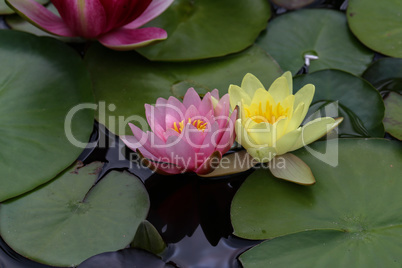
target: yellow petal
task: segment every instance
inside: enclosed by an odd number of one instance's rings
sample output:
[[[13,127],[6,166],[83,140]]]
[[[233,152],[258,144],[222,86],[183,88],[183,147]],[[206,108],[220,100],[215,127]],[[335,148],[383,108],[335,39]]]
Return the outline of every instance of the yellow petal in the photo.
[[[299,103],[299,104],[295,110],[294,111],[290,120],[287,126],[287,131],[289,132],[298,128],[302,122],[304,118],[303,113],[305,105],[304,103]]]
[[[248,134],[245,128],[243,127],[241,119],[237,119],[235,123],[236,141],[240,144],[246,149],[254,147],[259,147],[258,143],[255,142]]]
[[[322,117],[309,122],[301,128],[301,134],[299,138],[290,151],[292,151],[300,148],[311,143],[312,142],[322,137],[327,133],[336,127],[342,122],[343,118],[335,120],[335,119],[328,117]]]
[[[275,103],[274,100],[270,94],[264,89],[261,88],[256,90],[252,98],[251,103],[256,104],[262,103],[262,109],[265,109],[266,105],[267,102],[272,103],[272,102]]]
[[[281,155],[286,153],[293,150],[292,149],[292,148],[294,145],[299,139],[301,135],[301,128],[300,128],[293,131],[287,133],[279,139],[276,142],[275,147],[278,155]]]
[[[245,104],[250,105],[251,99],[245,92],[243,89],[238,86],[234,85],[230,85],[229,89],[230,103],[230,104],[233,111],[237,105],[241,104],[242,99],[243,100]]]
[[[315,183],[315,179],[308,165],[295,155],[289,153],[280,156],[276,156],[269,164],[269,168],[271,172],[275,177],[303,185],[311,185]]]
[[[300,103],[304,103],[304,107],[301,117],[302,115],[302,120],[303,120],[307,113],[310,105],[313,99],[315,91],[315,86],[311,84],[308,84],[303,87],[295,94],[295,98],[294,107],[297,107]]]
[[[276,152],[275,148],[269,147],[262,147],[258,148],[251,148],[247,149],[247,152],[257,161],[261,163],[266,163],[270,161],[276,156]]]
[[[244,77],[241,84],[241,88],[252,98],[252,97],[257,89],[261,89],[260,88],[265,90],[265,89],[261,82],[253,75],[249,73],[247,73]]]
[[[289,89],[289,94],[293,94],[293,84],[292,75],[290,71],[288,71],[283,74],[281,75],[286,78],[288,83]]]
[[[246,129],[249,136],[260,146],[257,147],[262,147],[271,146],[273,142],[272,141],[272,125],[268,123],[264,122],[263,122],[256,124],[252,124],[252,126],[248,125],[244,125],[245,129]]]
[[[289,92],[290,92],[288,83],[286,77],[280,76],[282,77],[277,78],[270,87],[268,91],[272,96],[275,101],[276,102],[280,102],[286,98],[289,94]]]

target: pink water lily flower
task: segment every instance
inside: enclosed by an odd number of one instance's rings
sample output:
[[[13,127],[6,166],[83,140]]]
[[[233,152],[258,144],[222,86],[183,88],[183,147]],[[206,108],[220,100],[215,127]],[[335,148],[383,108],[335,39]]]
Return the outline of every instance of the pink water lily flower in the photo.
[[[128,50],[144,46],[156,41],[166,39],[167,35],[166,31],[157,27],[139,28],[159,15],[174,1],[172,0],[50,0],[58,10],[60,17],[54,14],[34,0],[6,0],[9,6],[15,10],[20,15],[36,26],[49,33],[61,36],[72,37],[82,37],[88,39],[96,39],[105,46],[117,50]]]
[[[129,124],[134,136],[121,136],[122,141],[131,149],[138,151],[147,161],[148,165],[155,170],[167,174],[176,174],[186,172],[194,172],[198,174],[207,174],[213,171],[222,157],[232,146],[235,138],[234,125],[237,118],[237,107],[230,116],[230,101],[228,93],[219,100],[219,93],[216,89],[204,96],[202,100],[194,89],[190,87],[184,97],[183,102],[172,96],[168,99],[158,98],[154,106],[145,103],[146,117],[152,131],[144,132],[134,124]]]

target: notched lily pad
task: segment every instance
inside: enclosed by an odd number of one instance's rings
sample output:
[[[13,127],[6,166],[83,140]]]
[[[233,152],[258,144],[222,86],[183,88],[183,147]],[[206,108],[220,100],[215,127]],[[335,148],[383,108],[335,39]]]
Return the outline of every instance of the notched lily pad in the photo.
[[[304,85],[310,83],[315,85],[315,93],[313,101],[313,106],[316,102],[323,101],[329,101],[337,103],[340,109],[337,114],[331,113],[324,116],[341,117],[343,112],[347,113],[345,119],[352,119],[353,121],[345,121],[340,125],[343,135],[355,136],[358,130],[357,134],[363,136],[380,137],[384,137],[384,128],[382,121],[384,114],[384,104],[381,96],[375,88],[365,80],[348,73],[338,70],[323,70],[309,74],[296,76],[293,82],[295,88],[300,88]],[[353,117],[357,117],[355,121]],[[346,126],[342,127],[343,123]],[[349,128],[352,125],[352,129]],[[333,111],[333,109],[328,110]]]
[[[302,67],[305,61],[304,56],[309,54],[318,56],[319,58],[310,62],[309,72],[331,68],[343,70],[354,74],[359,75],[365,70],[372,60],[374,54],[360,43],[352,34],[348,28],[346,18],[344,14],[340,12],[332,10],[316,9],[304,9],[288,13],[276,18],[269,23],[266,31],[257,40],[257,44],[267,51],[279,64],[284,71],[289,70],[295,75]]]
[[[9,246],[21,255],[38,262],[54,266],[60,266],[64,267],[77,265],[88,258],[97,254],[109,251],[115,251],[125,247],[131,242],[140,223],[146,218],[149,207],[149,200],[147,192],[141,181],[129,173],[113,171],[109,173],[94,186],[103,163],[96,162],[84,167],[78,165],[72,166],[52,181],[29,193],[17,198],[5,202],[0,205],[0,234]]]
[[[267,22],[271,15],[270,6],[267,0],[253,0],[243,1],[221,0],[217,1],[213,0],[196,1],[192,0],[175,0],[171,6],[160,16],[149,23],[145,26],[159,27],[166,30],[168,34],[168,39],[158,44],[145,48],[138,49],[139,52],[150,60],[167,61],[176,61],[191,60],[223,56],[240,51],[253,44],[258,35],[266,26]]]
[[[75,161],[88,141],[93,128],[94,111],[83,107],[81,103],[92,103],[93,99],[89,75],[80,57],[73,49],[58,41],[50,38],[38,37],[30,34],[8,30],[0,30],[0,96],[0,160],[0,202],[29,191],[53,178]]]

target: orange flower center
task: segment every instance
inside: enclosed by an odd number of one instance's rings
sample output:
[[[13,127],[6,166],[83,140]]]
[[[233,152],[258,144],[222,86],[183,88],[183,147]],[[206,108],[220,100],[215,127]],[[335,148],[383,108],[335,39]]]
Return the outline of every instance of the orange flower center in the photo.
[[[192,121],[191,118],[189,118],[187,123],[190,124],[191,124],[197,128],[199,130],[203,132],[204,132],[205,128],[206,130],[207,123],[201,120],[196,120]],[[176,132],[181,133],[183,130],[185,125],[184,121],[186,120],[183,120],[177,124],[177,122],[174,122],[173,128]]]
[[[246,106],[244,109],[246,117],[252,119],[253,121],[257,123],[266,122],[273,124],[283,118],[289,117],[288,116],[289,112],[289,106],[285,109],[281,104],[281,103],[276,104],[272,104],[268,101],[267,101],[264,108],[261,102],[257,103],[253,103],[249,106]]]

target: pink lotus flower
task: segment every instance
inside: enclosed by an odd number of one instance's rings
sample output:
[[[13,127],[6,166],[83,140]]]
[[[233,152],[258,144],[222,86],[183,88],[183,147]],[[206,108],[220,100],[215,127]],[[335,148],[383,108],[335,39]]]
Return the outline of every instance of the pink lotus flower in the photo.
[[[61,17],[57,16],[35,1],[33,0],[6,0],[9,6],[22,16],[41,29],[55,35],[70,37],[82,37],[88,39],[96,39],[105,46],[117,50],[129,50],[147,45],[158,40],[162,40],[167,38],[167,34],[165,30],[153,27],[145,28],[138,28],[160,15],[174,0],[53,0],[51,1],[57,9]]]
[[[157,99],[155,106],[145,104],[147,121],[152,130],[145,133],[133,124],[129,124],[134,136],[120,136],[124,143],[132,150],[137,150],[147,161],[151,168],[161,173],[174,174],[193,171],[198,174],[208,174],[214,170],[213,164],[218,164],[223,154],[227,152],[233,144],[235,138],[234,125],[237,118],[237,107],[230,116],[230,105],[229,94],[224,95],[219,101],[218,89],[204,95],[202,100],[193,88],[189,88],[182,102],[172,96],[168,100],[161,98]]]

